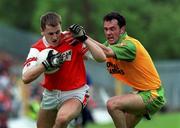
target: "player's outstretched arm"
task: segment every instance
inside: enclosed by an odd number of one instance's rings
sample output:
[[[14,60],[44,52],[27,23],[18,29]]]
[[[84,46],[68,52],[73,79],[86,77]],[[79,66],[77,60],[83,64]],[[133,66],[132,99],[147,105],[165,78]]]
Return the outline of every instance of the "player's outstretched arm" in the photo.
[[[90,39],[88,37],[86,34],[86,33],[83,27],[77,24],[74,24],[70,26],[69,29],[73,34],[74,38],[75,38],[86,45],[88,49],[91,53],[94,59],[98,62],[105,62],[106,60],[106,56],[102,49],[95,43]]]
[[[91,54],[96,61],[99,62],[105,62],[106,60],[106,56],[102,49],[88,37],[86,41],[85,40],[86,47],[87,45],[89,52],[90,50]]]
[[[107,57],[115,57],[115,54],[111,48],[107,47],[95,40],[90,37],[87,38],[90,40],[91,40],[91,42],[95,43],[97,45],[102,49],[106,56]]]

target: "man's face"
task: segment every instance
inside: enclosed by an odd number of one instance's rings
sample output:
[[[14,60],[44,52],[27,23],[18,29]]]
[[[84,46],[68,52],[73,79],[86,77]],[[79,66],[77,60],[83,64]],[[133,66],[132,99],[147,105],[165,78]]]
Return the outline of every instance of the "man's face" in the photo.
[[[45,37],[47,41],[50,45],[55,46],[59,45],[60,36],[62,29],[61,31],[61,26],[59,25],[55,26],[55,27],[47,25],[46,26],[45,30],[42,31],[42,35],[45,36]]]
[[[110,21],[104,21],[104,31],[106,38],[110,44],[112,44],[116,43],[116,42],[119,38],[120,34],[122,33],[120,28],[118,24],[118,21],[115,19],[114,19]]]

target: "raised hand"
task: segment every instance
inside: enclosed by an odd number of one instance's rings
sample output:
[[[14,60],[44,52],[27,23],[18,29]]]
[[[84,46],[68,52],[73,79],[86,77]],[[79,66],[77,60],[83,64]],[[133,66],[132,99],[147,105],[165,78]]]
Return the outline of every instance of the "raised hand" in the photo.
[[[86,33],[83,27],[77,24],[74,24],[70,26],[69,29],[73,34],[74,38],[75,38],[80,41],[83,42],[87,39]]]

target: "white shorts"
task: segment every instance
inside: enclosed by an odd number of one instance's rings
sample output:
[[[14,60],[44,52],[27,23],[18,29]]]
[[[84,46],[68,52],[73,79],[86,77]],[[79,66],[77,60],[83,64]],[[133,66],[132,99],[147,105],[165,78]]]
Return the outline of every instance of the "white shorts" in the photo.
[[[63,102],[69,99],[74,98],[78,99],[81,103],[82,103],[83,107],[87,104],[89,97],[89,87],[87,84],[82,87],[74,90],[69,91],[65,91],[55,90],[50,91],[46,89],[44,89],[43,94],[43,96],[41,104],[41,108],[44,109],[59,109]]]

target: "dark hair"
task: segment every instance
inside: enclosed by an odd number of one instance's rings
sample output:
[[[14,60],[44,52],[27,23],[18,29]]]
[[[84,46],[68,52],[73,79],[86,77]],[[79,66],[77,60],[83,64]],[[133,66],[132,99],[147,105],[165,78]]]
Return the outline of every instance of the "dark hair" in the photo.
[[[121,27],[126,25],[126,21],[124,17],[117,12],[112,12],[108,13],[108,14],[104,16],[103,21],[110,21],[114,19],[116,19],[118,22],[119,27],[121,28]]]
[[[46,27],[46,25],[54,26],[52,27],[59,25],[57,24],[61,24],[61,16],[54,12],[49,12],[45,13],[45,14],[41,16],[40,20],[41,28],[43,31]]]

